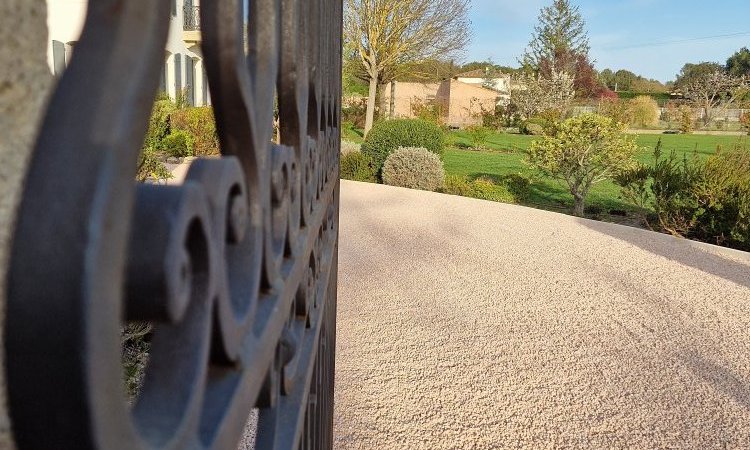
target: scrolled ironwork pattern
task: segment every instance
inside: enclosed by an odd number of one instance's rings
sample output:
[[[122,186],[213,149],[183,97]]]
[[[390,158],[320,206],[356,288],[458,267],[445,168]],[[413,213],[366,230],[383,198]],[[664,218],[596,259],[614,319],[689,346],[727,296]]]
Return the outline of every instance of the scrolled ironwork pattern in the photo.
[[[7,279],[6,345],[9,403],[15,440],[21,449],[236,449],[251,410],[258,407],[257,449],[324,449],[332,447],[332,427],[338,225],[338,184],[342,0],[203,0],[200,9],[200,29],[222,157],[194,161],[183,184],[175,186],[138,185],[133,181],[139,151],[158,84],[170,18],[169,3],[146,0],[90,0],[84,30],[73,57],[52,98],[33,155],[19,211]],[[147,321],[155,326],[141,392],[130,407],[122,388],[120,332],[127,321]],[[279,144],[272,143],[275,100],[280,116]]]

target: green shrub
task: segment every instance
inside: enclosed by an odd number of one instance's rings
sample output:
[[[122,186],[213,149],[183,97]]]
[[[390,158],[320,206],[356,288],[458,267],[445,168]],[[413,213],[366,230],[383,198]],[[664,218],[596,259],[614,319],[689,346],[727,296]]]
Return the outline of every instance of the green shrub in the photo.
[[[519,174],[517,175],[510,175],[499,180],[496,180],[486,176],[481,176],[472,181],[462,176],[450,175],[446,177],[443,193],[506,203],[517,203],[525,201],[530,196],[530,180],[524,176]]]
[[[556,128],[559,122],[560,113],[556,111],[548,111],[529,119],[523,122],[521,126],[521,132],[524,134],[538,136],[554,134]]]
[[[514,127],[518,127],[521,122],[521,117],[517,105],[510,103],[507,105],[497,105],[494,110],[488,111],[483,110],[481,115],[482,117],[482,125],[490,129],[499,130],[503,128]]]
[[[185,132],[192,136],[194,144],[193,155],[198,156],[219,155],[219,145],[214,116],[212,107],[190,107],[188,108],[178,109],[171,114],[170,121],[171,129]]]
[[[598,112],[601,115],[609,118],[619,123],[626,125],[631,124],[633,121],[632,111],[627,101],[617,98],[614,99],[606,98],[599,103]]]
[[[466,177],[454,175],[448,175],[445,179],[444,185],[442,192],[447,194],[468,197],[473,197],[474,190],[472,184],[468,181]]]
[[[694,127],[695,121],[693,115],[693,109],[686,105],[678,107],[679,127],[680,133],[686,134],[690,134],[694,131]]]
[[[359,153],[361,150],[361,145],[350,141],[342,140],[340,152],[342,156],[347,155],[351,153]]]
[[[144,148],[149,148],[156,149],[161,147],[161,141],[169,134],[170,122],[170,117],[177,109],[175,104],[170,99],[158,100],[154,103],[149,121],[148,130],[144,142]]]
[[[194,141],[192,136],[187,132],[179,130],[174,130],[162,140],[162,150],[167,154],[174,157],[185,157],[194,155]]]
[[[341,156],[340,169],[340,178],[350,180],[364,182],[376,182],[375,171],[371,159],[367,156],[359,152],[350,152]]]
[[[149,180],[165,180],[173,177],[161,160],[159,154],[154,148],[149,146],[142,149],[139,157],[136,178],[137,181],[142,182]]]
[[[644,128],[657,126],[659,123],[659,117],[660,113],[659,106],[656,100],[649,96],[645,96],[641,95],[636,97],[629,102],[631,125]]]
[[[621,175],[616,182],[623,187],[623,196],[637,206],[654,211],[654,219],[644,218],[649,227],[675,235],[744,250],[750,250],[750,151],[738,148],[726,153],[718,153],[705,160],[695,157],[691,159],[678,157],[674,151],[664,158],[661,152],[661,141],[655,149],[653,166],[641,165]]]
[[[382,173],[384,183],[389,185],[417,189],[434,191],[444,187],[445,173],[442,162],[438,155],[424,148],[401,147],[388,156],[383,166]]]
[[[388,156],[400,147],[423,147],[439,156],[442,155],[444,144],[444,133],[436,124],[421,120],[407,119],[398,119],[381,122],[375,125],[366,138],[361,151],[370,157],[375,165],[376,171],[380,172]]]
[[[486,141],[490,133],[489,129],[483,126],[478,125],[474,125],[466,128],[465,130],[468,134],[474,148],[479,149],[483,148]]]
[[[515,203],[515,196],[508,190],[506,186],[496,184],[492,179],[485,177],[480,177],[473,181],[472,185],[473,191],[473,197],[480,199],[506,203]]]
[[[527,201],[531,194],[531,180],[526,176],[519,174],[512,174],[504,177],[503,183],[507,189],[513,196],[516,203]]]
[[[522,128],[522,132],[527,135],[537,136],[541,136],[545,134],[545,129],[543,125],[529,121],[524,123]]]

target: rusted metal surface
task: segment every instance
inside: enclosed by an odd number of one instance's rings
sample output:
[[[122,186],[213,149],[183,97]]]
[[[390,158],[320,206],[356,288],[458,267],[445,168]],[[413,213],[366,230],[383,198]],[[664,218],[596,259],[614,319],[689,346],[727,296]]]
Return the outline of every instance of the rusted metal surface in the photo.
[[[202,43],[223,158],[196,160],[181,186],[136,185],[133,179],[161,69],[170,16],[170,3],[147,0],[91,0],[83,35],[51,101],[36,145],[19,212],[9,270],[6,339],[9,400],[14,436],[20,449],[236,449],[251,409],[259,408],[257,449],[331,449],[335,333],[338,220],[338,183],[342,6],[340,0],[251,0],[246,7],[241,0],[204,0],[199,11]],[[123,391],[120,332],[127,321],[148,321],[155,326],[143,387],[131,408]],[[279,107],[281,143],[272,145],[275,98]]]

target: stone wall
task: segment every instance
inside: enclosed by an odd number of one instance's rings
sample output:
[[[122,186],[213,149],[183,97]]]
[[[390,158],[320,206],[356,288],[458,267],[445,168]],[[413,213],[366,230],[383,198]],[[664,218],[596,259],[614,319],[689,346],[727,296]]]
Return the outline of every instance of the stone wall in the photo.
[[[42,111],[52,83],[52,78],[47,63],[47,17],[45,0],[3,0],[0,4],[0,296],[0,362],[4,362],[2,335],[5,298],[5,277],[8,258],[9,241],[12,231],[20,189]],[[13,445],[6,405],[4,363],[0,367],[0,450],[13,449]]]

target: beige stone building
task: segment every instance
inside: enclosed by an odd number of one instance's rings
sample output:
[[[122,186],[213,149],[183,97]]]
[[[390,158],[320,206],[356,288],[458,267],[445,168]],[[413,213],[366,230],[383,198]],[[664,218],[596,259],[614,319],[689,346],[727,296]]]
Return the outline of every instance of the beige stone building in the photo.
[[[481,115],[483,111],[493,111],[497,105],[508,101],[509,97],[510,78],[503,78],[493,79],[493,88],[485,87],[486,79],[470,74],[461,74],[449,79],[436,83],[404,82],[395,82],[393,86],[383,86],[381,92],[381,111],[390,111],[392,92],[394,101],[394,116],[400,118],[410,118],[417,117],[421,109],[427,107],[436,109],[442,121],[448,126],[461,128],[473,125],[481,124]]]

